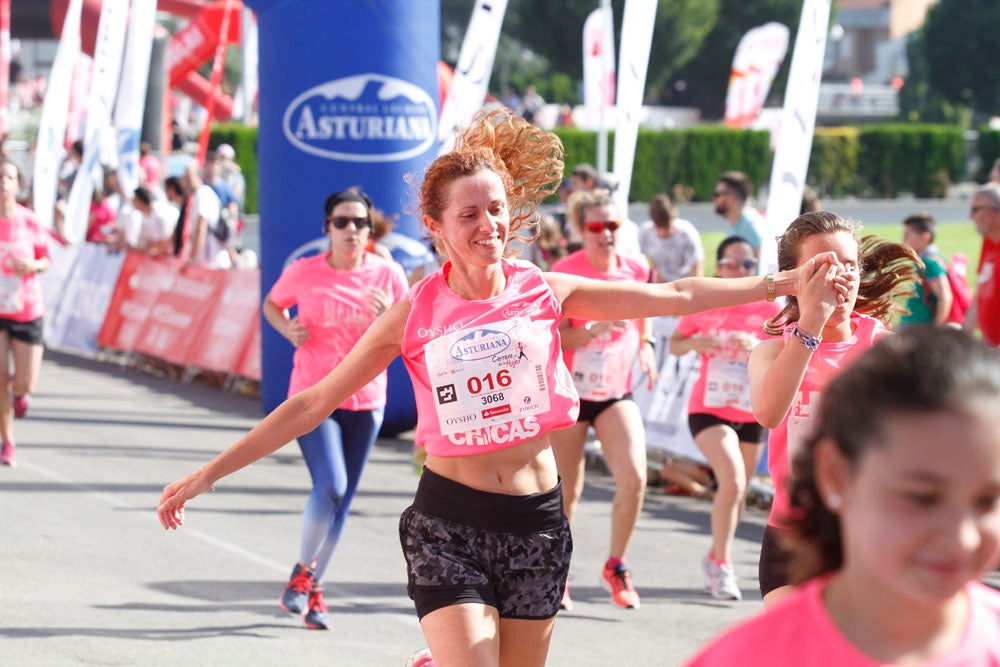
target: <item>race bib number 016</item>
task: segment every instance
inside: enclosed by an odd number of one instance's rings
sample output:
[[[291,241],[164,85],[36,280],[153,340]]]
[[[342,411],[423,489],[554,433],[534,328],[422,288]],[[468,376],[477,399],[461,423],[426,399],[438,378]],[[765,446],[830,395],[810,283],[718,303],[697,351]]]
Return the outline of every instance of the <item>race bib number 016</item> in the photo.
[[[449,436],[492,425],[512,422],[547,412],[550,406],[545,371],[552,339],[552,321],[533,321],[526,318],[516,319],[460,330],[426,343],[424,350],[429,375],[435,396],[435,405],[442,434]]]

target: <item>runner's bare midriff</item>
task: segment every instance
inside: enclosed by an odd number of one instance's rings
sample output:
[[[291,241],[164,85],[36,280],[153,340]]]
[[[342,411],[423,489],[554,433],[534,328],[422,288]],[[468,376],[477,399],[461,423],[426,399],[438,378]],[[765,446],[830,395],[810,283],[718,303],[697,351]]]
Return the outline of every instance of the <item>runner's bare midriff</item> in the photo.
[[[527,495],[551,490],[557,483],[557,473],[548,435],[544,434],[510,448],[469,456],[444,457],[427,454],[426,465],[429,469],[451,480],[477,490],[510,495]]]

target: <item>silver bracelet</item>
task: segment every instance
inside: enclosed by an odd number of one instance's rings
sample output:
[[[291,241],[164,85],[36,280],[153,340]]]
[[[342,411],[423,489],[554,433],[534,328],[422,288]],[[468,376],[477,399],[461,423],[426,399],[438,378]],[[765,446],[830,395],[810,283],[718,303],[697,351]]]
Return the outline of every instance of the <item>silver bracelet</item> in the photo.
[[[812,352],[816,351],[822,341],[822,336],[813,336],[801,330],[796,321],[793,325],[790,334],[799,341],[808,349]]]

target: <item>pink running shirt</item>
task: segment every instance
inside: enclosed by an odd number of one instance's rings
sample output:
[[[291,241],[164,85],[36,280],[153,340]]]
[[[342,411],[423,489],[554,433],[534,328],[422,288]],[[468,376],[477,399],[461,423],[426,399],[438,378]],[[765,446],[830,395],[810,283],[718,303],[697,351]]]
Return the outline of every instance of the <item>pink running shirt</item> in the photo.
[[[471,301],[457,296],[447,284],[450,262],[413,286],[407,297],[412,306],[403,334],[402,355],[413,382],[418,413],[416,443],[435,456],[458,456],[475,455],[508,448],[547,432],[576,423],[580,401],[561,356],[558,324],[562,317],[561,306],[539,269],[528,261],[504,260],[502,266],[507,282],[501,294],[490,299]]]
[[[571,370],[574,382],[581,398],[592,401],[602,401],[619,398],[629,393],[632,387],[632,368],[638,352],[639,336],[634,320],[629,320],[627,330],[620,333],[606,333],[596,337],[585,345],[563,352],[566,365]],[[550,271],[565,273],[598,280],[616,282],[649,282],[650,270],[648,263],[638,259],[617,255],[617,270],[612,273],[601,272],[594,268],[587,259],[585,251],[580,250],[554,263]],[[588,321],[571,318],[569,323],[574,327],[584,327]]]
[[[333,268],[327,261],[329,253],[299,259],[286,268],[270,291],[271,301],[281,309],[297,306],[298,319],[309,329],[309,339],[295,350],[288,395],[292,396],[315,384],[340,363],[376,318],[366,298],[370,287],[380,287],[395,304],[404,298],[407,288],[405,274],[398,264],[370,253],[365,254],[360,269],[347,271]],[[376,409],[386,404],[386,371],[380,375],[345,402],[339,408],[356,411]]]
[[[44,316],[43,292],[37,274],[20,275],[15,272],[11,260],[15,257],[38,259],[49,256],[48,247],[49,236],[38,224],[31,210],[19,205],[14,214],[7,218],[0,218],[0,317],[19,322],[29,322]]]
[[[885,334],[886,330],[880,321],[854,311],[851,315],[851,322],[854,333],[849,340],[841,342],[821,342],[818,349],[813,353],[798,391],[786,418],[775,428],[770,430],[768,440],[768,469],[775,488],[775,493],[768,521],[769,525],[781,528],[787,527],[785,520],[791,511],[788,493],[786,486],[790,462],[803,445],[818,417],[821,394],[829,382],[875,343],[878,337]],[[791,325],[785,329],[783,338],[785,345],[801,345],[797,340],[791,339]]]
[[[713,641],[688,663],[686,667],[729,667],[733,665],[753,667],[891,667],[866,656],[846,638],[831,618],[822,600],[822,595],[831,578],[828,574],[808,581],[772,609],[738,625]],[[966,632],[960,644],[946,654],[930,661],[920,663],[920,667],[1000,667],[1000,593],[976,581],[967,583],[964,589],[971,606]]]
[[[701,413],[712,414],[723,420],[744,423],[756,422],[749,399],[749,380],[747,366],[749,351],[741,349],[730,342],[730,334],[738,332],[749,333],[761,341],[769,338],[763,330],[763,323],[780,312],[781,306],[775,302],[764,302],[751,303],[729,308],[717,309],[680,317],[676,331],[685,337],[702,336],[714,336],[726,342],[720,351],[701,354],[701,371],[692,390],[688,408],[689,414]]]

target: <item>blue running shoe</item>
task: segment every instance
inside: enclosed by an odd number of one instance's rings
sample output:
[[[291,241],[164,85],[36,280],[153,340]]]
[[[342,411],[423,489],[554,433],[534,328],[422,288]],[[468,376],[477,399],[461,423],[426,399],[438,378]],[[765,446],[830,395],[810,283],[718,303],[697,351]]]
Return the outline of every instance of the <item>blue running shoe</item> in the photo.
[[[283,593],[279,603],[282,609],[290,613],[302,615],[306,612],[311,593],[316,585],[314,571],[310,568],[297,563],[294,568],[290,579]]]

